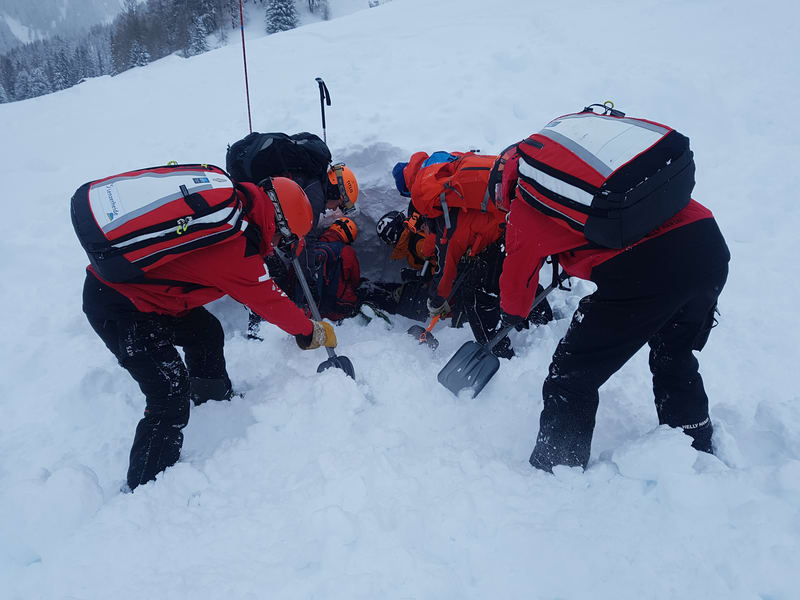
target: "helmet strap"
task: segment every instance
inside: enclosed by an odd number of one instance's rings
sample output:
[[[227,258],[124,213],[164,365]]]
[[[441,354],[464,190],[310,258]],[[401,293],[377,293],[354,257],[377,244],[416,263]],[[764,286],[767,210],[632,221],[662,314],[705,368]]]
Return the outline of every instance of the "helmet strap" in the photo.
[[[340,196],[340,207],[345,215],[352,213],[355,209],[354,203],[350,199],[345,187],[343,177],[343,168],[346,163],[334,163],[332,168],[336,177],[337,186]]]
[[[338,218],[334,223],[334,225],[338,225],[339,230],[344,232],[347,239],[347,243],[352,244],[354,240],[353,236],[346,222]]]
[[[280,250],[293,257],[299,239],[290,229],[286,218],[279,201],[271,179],[268,177],[259,182],[259,186],[267,195],[270,199],[273,205],[275,222],[278,232],[282,235],[278,245]]]

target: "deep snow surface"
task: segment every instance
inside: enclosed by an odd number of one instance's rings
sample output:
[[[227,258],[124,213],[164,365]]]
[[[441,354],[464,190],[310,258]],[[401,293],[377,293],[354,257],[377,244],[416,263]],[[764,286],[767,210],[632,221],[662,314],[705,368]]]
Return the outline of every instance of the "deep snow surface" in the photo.
[[[361,225],[404,203],[392,192],[391,165],[418,149],[502,149],[559,115],[611,97],[626,112],[671,124],[691,137],[699,170],[695,197],[714,211],[733,252],[730,279],[721,299],[722,320],[700,358],[716,427],[718,458],[694,453],[682,433],[656,426],[645,353],[640,353],[603,387],[590,468],[544,475],[527,466],[541,407],[541,385],[551,354],[588,282],[553,296],[557,322],[513,336],[519,358],[506,363],[478,399],[456,398],[437,384],[435,375],[469,330],[437,329],[441,347],[434,355],[404,334],[409,322],[397,318],[394,329],[348,322],[339,328],[340,349],[356,365],[356,382],[337,372],[315,373],[323,352],[299,352],[290,337],[268,326],[263,344],[245,340],[246,313],[229,299],[211,306],[227,328],[226,351],[231,376],[246,398],[193,409],[181,463],[131,495],[119,494],[134,428],[143,408],[142,394],[90,329],[79,308],[85,258],[69,224],[68,197],[85,180],[168,161],[224,163],[225,146],[248,133],[238,44],[186,60],[174,56],[112,78],[99,78],[49,96],[0,106],[0,176],[2,180],[0,404],[0,588],[8,598],[672,598],[797,599],[796,573],[800,563],[800,407],[795,374],[800,336],[796,309],[799,127],[793,111],[799,89],[796,3],[784,0],[767,3],[628,0],[611,3],[457,0],[398,0],[374,9],[255,40],[247,47],[255,129],[320,132],[316,76],[325,77],[334,100],[326,115],[334,157],[354,167],[362,184]],[[392,271],[378,251],[364,260],[372,273]]]

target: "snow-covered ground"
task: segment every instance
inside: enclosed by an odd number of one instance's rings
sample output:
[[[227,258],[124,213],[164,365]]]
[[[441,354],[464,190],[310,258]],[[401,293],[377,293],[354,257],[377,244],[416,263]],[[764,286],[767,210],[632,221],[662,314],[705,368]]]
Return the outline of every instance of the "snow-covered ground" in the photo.
[[[329,84],[328,138],[336,159],[348,162],[361,178],[362,225],[403,202],[391,191],[390,165],[419,149],[502,149],[559,115],[611,97],[622,111],[671,124],[691,137],[699,172],[695,197],[714,211],[732,251],[731,275],[721,300],[722,320],[700,358],[715,424],[718,457],[694,454],[685,435],[657,427],[645,354],[638,355],[603,387],[590,468],[584,473],[561,469],[553,476],[534,471],[527,464],[541,411],[541,385],[551,354],[587,284],[553,295],[558,321],[514,336],[519,358],[506,363],[478,399],[456,398],[436,383],[436,373],[469,333],[442,326],[436,355],[404,334],[409,322],[397,318],[394,329],[348,322],[339,328],[340,349],[356,366],[355,382],[336,372],[315,373],[324,352],[298,352],[292,339],[270,326],[263,344],[245,340],[246,313],[231,300],[210,307],[225,323],[228,369],[245,399],[193,409],[181,463],[131,495],[119,494],[134,428],[143,408],[142,394],[87,325],[80,308],[85,257],[72,231],[68,211],[70,194],[83,182],[113,173],[170,161],[224,163],[225,147],[248,132],[238,44],[186,60],[174,56],[112,78],[98,78],[56,94],[0,106],[0,177],[2,181],[0,411],[0,596],[13,599],[268,598],[713,598],[786,600],[799,597],[796,578],[800,563],[800,402],[796,374],[800,336],[797,313],[800,128],[793,109],[800,88],[796,26],[800,13],[794,2],[620,0],[612,3],[457,0],[396,0],[377,8],[255,40],[247,47],[255,129],[320,132],[317,75]],[[382,249],[370,257],[367,231],[359,248],[373,272],[384,268]]]

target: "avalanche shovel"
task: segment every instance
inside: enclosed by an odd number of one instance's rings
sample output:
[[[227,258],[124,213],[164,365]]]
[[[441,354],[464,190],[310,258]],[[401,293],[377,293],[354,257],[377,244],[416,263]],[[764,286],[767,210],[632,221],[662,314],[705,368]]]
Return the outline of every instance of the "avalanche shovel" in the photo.
[[[506,336],[514,325],[508,325],[501,328],[491,341],[485,346],[481,345],[474,341],[465,342],[439,373],[437,378],[440,383],[456,395],[464,389],[472,388],[474,398],[485,387],[500,367],[499,359],[490,351]],[[566,279],[567,275],[563,272],[556,277],[554,271],[554,281],[536,297],[532,306],[532,310]]]
[[[319,373],[331,367],[342,369],[349,377],[355,379],[354,368],[349,358],[345,356],[337,356],[333,349],[329,347],[325,347],[329,358],[318,366],[317,372]],[[295,272],[303,290],[304,295],[315,320],[321,321],[322,319],[296,255],[292,252],[292,262]]]
[[[407,333],[417,339],[420,344],[427,344],[432,350],[436,350],[439,345],[438,340],[433,336],[432,331],[440,319],[442,315],[436,315],[431,320],[426,329],[419,325],[413,325],[407,331]],[[468,266],[456,279],[452,287],[450,294],[447,299],[448,303],[452,299],[466,277],[472,269],[472,266]],[[426,269],[429,264],[427,260],[422,270]]]
[[[431,320],[428,326],[425,328],[419,325],[412,325],[407,331],[408,334],[418,339],[420,344],[426,343],[432,350],[436,350],[438,348],[439,344],[438,340],[432,335],[432,330],[441,318],[441,315],[436,315]]]

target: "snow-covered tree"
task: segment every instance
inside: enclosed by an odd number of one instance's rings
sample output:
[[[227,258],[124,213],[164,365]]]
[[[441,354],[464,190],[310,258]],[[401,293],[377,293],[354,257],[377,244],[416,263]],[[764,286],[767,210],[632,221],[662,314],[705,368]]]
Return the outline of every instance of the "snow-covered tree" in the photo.
[[[4,87],[3,86],[1,82],[0,84],[0,103],[5,103],[9,102],[9,98]]]
[[[128,62],[129,67],[138,67],[147,65],[150,61],[150,54],[144,46],[138,39],[134,39],[130,48]]]
[[[193,56],[207,51],[208,47],[206,39],[207,32],[206,27],[201,16],[195,16],[189,31],[188,47],[186,52],[187,56]]]
[[[271,34],[277,32],[289,30],[297,27],[299,23],[298,15],[295,7],[294,0],[268,0],[266,6],[265,24],[267,33]]]
[[[29,97],[35,97],[44,95],[53,91],[52,87],[46,76],[43,67],[37,67],[30,73],[29,92]]]
[[[325,20],[328,20],[330,17],[330,10],[328,0],[308,0],[308,8],[311,13],[318,14]]]
[[[30,75],[26,69],[21,69],[17,74],[16,80],[14,86],[14,96],[16,100],[22,100],[30,97]]]
[[[65,43],[61,48],[59,48],[53,56],[50,62],[52,69],[52,86],[54,91],[64,89],[73,85],[76,81],[73,65],[67,54],[67,48]]]

